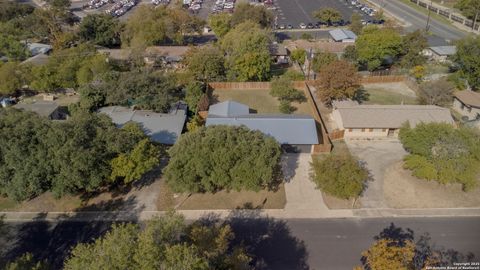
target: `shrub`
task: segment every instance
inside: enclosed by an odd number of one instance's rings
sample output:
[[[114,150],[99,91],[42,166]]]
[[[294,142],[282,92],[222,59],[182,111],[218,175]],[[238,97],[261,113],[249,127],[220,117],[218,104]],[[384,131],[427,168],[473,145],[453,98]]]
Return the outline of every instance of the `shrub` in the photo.
[[[208,127],[202,127],[195,131],[183,134],[174,146],[168,151],[171,157],[168,165],[164,170],[164,174],[167,184],[176,192],[215,192],[223,189],[230,190],[240,190],[244,189],[257,191],[266,187],[273,187],[277,184],[281,149],[278,143],[272,138],[265,135],[259,131],[252,131],[244,127],[236,127],[219,125]]]
[[[342,199],[348,199],[358,197],[361,193],[363,189],[365,181],[368,179],[368,173],[366,169],[361,166],[355,158],[349,155],[335,155],[333,154],[322,160],[315,159],[312,164],[313,170],[313,175],[312,173],[313,180],[317,185],[317,187],[326,193]]]
[[[456,129],[452,126],[448,124],[436,123],[425,124],[421,123],[414,128],[405,125],[400,131],[399,137],[405,148],[411,154],[405,158],[404,167],[411,170],[413,175],[419,178],[430,180],[435,180],[442,184],[453,183],[460,183],[465,191],[471,190],[477,185],[480,168],[480,135],[472,129],[463,127]]]

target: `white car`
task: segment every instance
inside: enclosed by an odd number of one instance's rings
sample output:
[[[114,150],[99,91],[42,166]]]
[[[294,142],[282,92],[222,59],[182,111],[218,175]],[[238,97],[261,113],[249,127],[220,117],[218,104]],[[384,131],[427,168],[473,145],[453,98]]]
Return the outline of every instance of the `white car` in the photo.
[[[308,26],[304,23],[300,23],[299,27],[302,29],[306,29],[307,27]]]

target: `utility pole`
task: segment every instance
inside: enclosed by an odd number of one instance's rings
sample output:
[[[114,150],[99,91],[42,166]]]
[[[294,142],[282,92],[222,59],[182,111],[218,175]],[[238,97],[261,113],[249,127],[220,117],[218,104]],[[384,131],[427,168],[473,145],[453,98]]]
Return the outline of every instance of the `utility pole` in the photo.
[[[478,18],[480,10],[478,10],[477,9],[476,14],[474,18],[472,26],[472,30],[475,30],[476,22]]]
[[[430,24],[429,26],[430,21],[431,11],[430,7],[432,6],[433,2],[433,0],[431,0],[430,3],[431,4],[427,7],[428,9],[428,14],[426,26],[426,32],[430,31],[429,30]]]

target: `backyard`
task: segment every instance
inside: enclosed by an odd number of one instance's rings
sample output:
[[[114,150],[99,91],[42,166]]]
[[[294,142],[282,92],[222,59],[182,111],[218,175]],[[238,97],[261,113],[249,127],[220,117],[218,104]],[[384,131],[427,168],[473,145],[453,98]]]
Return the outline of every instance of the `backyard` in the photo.
[[[364,100],[361,104],[366,104],[395,105],[404,104],[411,105],[418,104],[416,95],[415,91],[410,88],[404,83],[383,83],[381,84],[365,84],[364,89],[366,92]]]
[[[226,90],[213,90],[213,103],[223,102],[224,101],[231,100],[239,102],[248,105],[253,113],[279,113],[279,108],[278,110],[279,103],[277,99],[269,94],[270,89],[250,90],[233,90],[230,89]],[[292,106],[296,108],[293,114],[302,114],[311,115],[311,109],[308,102],[298,103],[293,101]]]

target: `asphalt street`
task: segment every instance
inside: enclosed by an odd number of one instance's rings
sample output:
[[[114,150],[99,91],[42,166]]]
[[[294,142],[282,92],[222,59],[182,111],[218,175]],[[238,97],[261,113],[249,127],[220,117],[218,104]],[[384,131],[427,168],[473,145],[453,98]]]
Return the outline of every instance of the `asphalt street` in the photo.
[[[383,9],[394,15],[394,16],[403,20],[408,24],[406,28],[407,31],[414,31],[420,29],[426,29],[427,15],[403,3],[398,0],[368,0],[378,5],[383,7]],[[448,41],[452,41],[460,39],[468,35],[467,33],[462,31],[458,29],[453,26],[440,22],[434,18],[431,18],[429,31],[433,34],[437,36],[441,37]]]
[[[392,218],[358,219],[322,219],[284,220],[239,218],[229,221],[236,235],[235,241],[243,243],[247,248],[248,252],[256,256],[255,265],[257,269],[293,270],[300,269],[351,269],[356,265],[360,265],[361,252],[369,247],[374,241],[374,237],[383,231],[392,237],[399,238],[406,237],[399,231],[410,229],[416,241],[427,232],[431,238],[430,243],[439,248],[444,247],[466,255],[471,252],[475,257],[472,261],[480,262],[480,218],[460,218]],[[0,240],[2,257],[10,259],[25,252],[31,252],[39,258],[47,259],[58,268],[73,245],[80,242],[90,241],[107,231],[111,223],[98,221],[86,222],[72,222],[66,221],[57,223],[38,222],[24,223],[9,223],[9,234],[3,234],[0,238],[8,237],[8,241]]]

